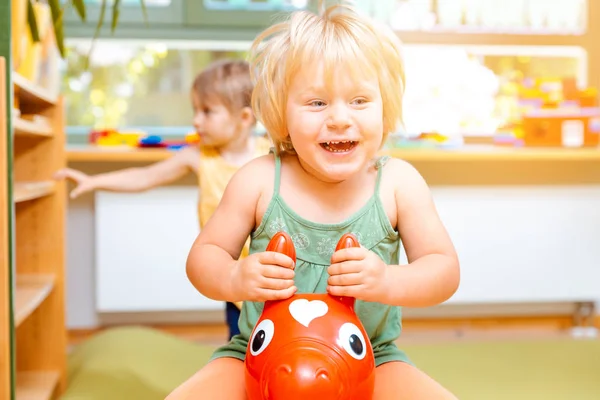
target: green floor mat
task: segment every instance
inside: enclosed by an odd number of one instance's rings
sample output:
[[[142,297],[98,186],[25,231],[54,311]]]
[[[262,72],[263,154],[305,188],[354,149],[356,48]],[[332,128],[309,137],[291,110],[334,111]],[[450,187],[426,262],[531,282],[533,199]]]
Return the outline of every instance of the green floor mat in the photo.
[[[600,340],[546,340],[512,341],[507,340],[494,342],[463,342],[411,345],[403,347],[417,366],[443,384],[463,400],[600,400]],[[76,347],[69,359],[69,386],[61,400],[132,400],[161,400],[175,387],[203,366],[215,347],[198,345],[151,329],[138,327],[109,329]]]
[[[213,347],[196,345],[156,330],[140,327],[126,327],[107,330],[77,346],[69,357],[68,372],[68,388],[60,400],[163,400],[167,394],[188,377],[205,365],[213,351]]]
[[[406,350],[417,366],[448,388],[462,400],[600,400],[600,341],[578,340],[559,340],[498,341],[492,342],[473,343],[469,342],[405,346]]]

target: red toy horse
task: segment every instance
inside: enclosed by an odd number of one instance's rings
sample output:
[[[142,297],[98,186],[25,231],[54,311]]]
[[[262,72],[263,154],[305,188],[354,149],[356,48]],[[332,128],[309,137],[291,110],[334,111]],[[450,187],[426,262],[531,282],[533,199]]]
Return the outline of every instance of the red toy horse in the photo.
[[[246,389],[249,400],[292,400],[309,399],[370,400],[374,389],[375,367],[373,352],[368,336],[354,310],[354,298],[336,297],[326,294],[297,294],[286,300],[266,302],[263,311],[251,335],[245,359],[246,375]],[[266,251],[277,251],[285,254],[296,260],[295,248],[291,239],[285,232],[279,232],[270,241]],[[339,241],[336,250],[359,245],[355,235],[345,234]]]

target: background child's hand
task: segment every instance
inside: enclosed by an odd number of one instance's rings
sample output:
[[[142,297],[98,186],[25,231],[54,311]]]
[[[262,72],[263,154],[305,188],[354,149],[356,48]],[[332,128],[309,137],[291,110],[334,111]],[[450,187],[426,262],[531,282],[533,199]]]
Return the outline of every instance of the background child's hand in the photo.
[[[93,178],[79,171],[67,168],[57,171],[54,175],[54,179],[59,180],[65,179],[69,179],[73,181],[77,184],[76,188],[71,191],[70,196],[73,199],[87,192],[91,191],[95,189],[92,183],[93,182]]]
[[[237,262],[232,271],[232,284],[234,293],[243,300],[256,301],[262,302],[268,300],[275,300],[286,299],[292,296],[297,290],[294,284],[294,263],[291,258],[283,254],[276,252],[263,252],[253,254]]]
[[[379,302],[384,302],[388,288],[386,282],[386,275],[389,267],[377,254],[362,247],[352,247],[339,250],[334,253],[331,260],[331,264],[328,269],[329,276],[327,289],[330,294],[337,296],[346,296],[366,301]]]

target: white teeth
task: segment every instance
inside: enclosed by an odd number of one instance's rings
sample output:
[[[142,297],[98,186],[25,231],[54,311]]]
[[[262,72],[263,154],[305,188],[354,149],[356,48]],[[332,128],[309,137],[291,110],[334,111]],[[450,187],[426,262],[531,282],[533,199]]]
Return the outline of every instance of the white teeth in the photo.
[[[340,152],[340,153],[348,151],[348,149],[335,149],[330,146],[333,145],[344,144],[349,143],[353,144],[356,142],[352,141],[329,141],[324,143],[323,143],[325,148],[329,151],[332,152]]]
[[[342,144],[352,142],[350,141],[330,141],[325,143],[327,143],[327,145],[336,144]]]

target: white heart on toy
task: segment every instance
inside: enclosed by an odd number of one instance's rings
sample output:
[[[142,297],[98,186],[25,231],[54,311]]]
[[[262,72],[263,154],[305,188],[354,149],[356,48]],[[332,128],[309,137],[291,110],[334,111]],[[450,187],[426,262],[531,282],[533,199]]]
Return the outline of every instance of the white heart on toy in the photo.
[[[294,319],[304,326],[308,327],[311,321],[317,318],[325,315],[328,311],[328,307],[326,303],[320,300],[309,301],[306,299],[298,299],[290,303],[289,308],[290,313]]]

